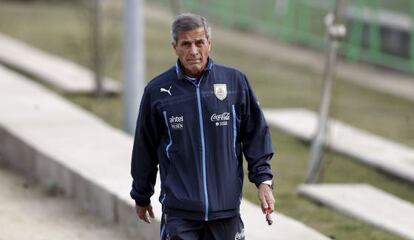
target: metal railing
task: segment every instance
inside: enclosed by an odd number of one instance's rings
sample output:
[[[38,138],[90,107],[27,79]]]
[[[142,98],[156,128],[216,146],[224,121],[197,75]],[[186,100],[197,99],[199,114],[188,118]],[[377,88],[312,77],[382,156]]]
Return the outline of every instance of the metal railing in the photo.
[[[223,26],[259,33],[275,37],[282,41],[317,48],[323,48],[326,44],[324,17],[334,9],[335,0],[221,0],[146,0],[152,2],[160,3],[165,6],[176,6],[178,1],[182,12],[191,11],[208,17],[210,21]],[[364,61],[408,72],[414,73],[414,37],[411,37],[414,32],[414,1],[406,0],[350,0],[345,19],[348,29],[348,34],[340,50],[340,54],[350,61]]]

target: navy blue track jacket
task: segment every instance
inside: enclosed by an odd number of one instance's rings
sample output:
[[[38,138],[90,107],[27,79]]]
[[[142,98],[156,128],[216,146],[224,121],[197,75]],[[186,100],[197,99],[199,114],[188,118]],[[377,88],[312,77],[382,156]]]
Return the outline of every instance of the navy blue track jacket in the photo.
[[[161,183],[161,193],[159,199],[163,206],[164,212],[170,215],[189,219],[205,221],[235,216],[238,212],[242,196],[243,176],[242,152],[248,163],[248,172],[249,180],[257,185],[273,177],[269,162],[273,154],[270,134],[262,112],[244,74],[233,68],[218,64],[209,59],[208,64],[200,79],[193,81],[184,75],[179,62],[168,70],[155,78],[146,86],[141,103],[136,129],[132,158],[131,171],[133,182],[130,195],[140,207],[150,204],[150,198],[154,193],[154,187],[159,164]]]

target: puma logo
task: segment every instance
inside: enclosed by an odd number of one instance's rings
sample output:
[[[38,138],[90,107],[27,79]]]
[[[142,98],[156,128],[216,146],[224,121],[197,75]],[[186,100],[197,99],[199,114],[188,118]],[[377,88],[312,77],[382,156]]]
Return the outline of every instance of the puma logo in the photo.
[[[168,90],[164,88],[160,88],[160,92],[165,92],[169,94],[171,96],[172,96],[171,91],[170,93],[172,86],[170,86]]]

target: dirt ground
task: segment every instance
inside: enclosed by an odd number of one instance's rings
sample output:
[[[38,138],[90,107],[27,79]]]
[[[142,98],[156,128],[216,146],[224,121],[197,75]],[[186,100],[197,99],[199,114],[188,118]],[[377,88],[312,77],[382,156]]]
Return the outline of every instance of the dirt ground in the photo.
[[[67,240],[129,240],[125,233],[121,231],[120,227],[115,225],[105,224],[97,217],[81,209],[69,198],[60,194],[53,189],[48,189],[37,184],[30,182],[14,171],[0,164],[0,240],[20,240],[24,239],[39,240],[48,240],[52,239]]]

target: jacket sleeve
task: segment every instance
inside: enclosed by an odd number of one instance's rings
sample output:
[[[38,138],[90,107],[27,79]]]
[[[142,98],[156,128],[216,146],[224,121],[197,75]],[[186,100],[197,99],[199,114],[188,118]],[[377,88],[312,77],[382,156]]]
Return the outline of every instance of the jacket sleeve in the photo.
[[[250,86],[246,77],[244,76],[245,85],[246,87],[244,95],[244,103],[242,106],[242,116],[241,131],[242,129],[241,137],[243,152],[248,164],[248,176],[250,181],[258,186],[261,183],[268,180],[272,180],[273,176],[271,169],[270,161],[273,155],[272,145],[270,133],[262,111],[259,106],[257,99]]]
[[[131,173],[133,180],[130,195],[138,205],[143,206],[150,204],[150,198],[154,193],[154,187],[156,180],[158,160],[157,155],[157,149],[160,137],[159,128],[159,124],[160,122],[152,105],[151,97],[147,87],[144,92],[140,106],[136,127],[132,154],[131,167]]]

